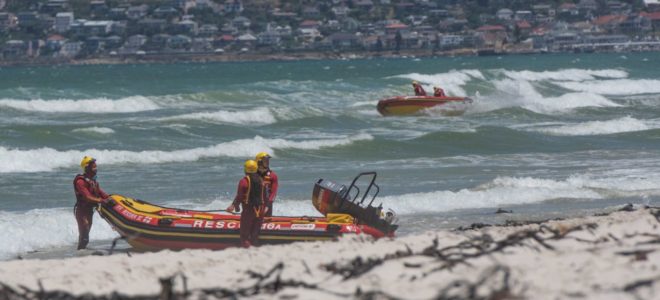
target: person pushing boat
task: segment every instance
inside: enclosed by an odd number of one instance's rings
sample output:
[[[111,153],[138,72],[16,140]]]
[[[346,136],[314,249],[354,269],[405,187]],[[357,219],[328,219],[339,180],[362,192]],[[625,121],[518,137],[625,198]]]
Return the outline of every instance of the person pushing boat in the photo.
[[[265,190],[262,178],[258,173],[258,163],[254,160],[247,160],[244,164],[244,171],[245,175],[239,182],[236,196],[233,202],[226,210],[232,212],[239,210],[239,203],[242,209],[240,220],[240,239],[242,247],[257,246],[258,239],[263,219],[268,209],[265,205]]]
[[[76,203],[74,207],[74,213],[77,223],[79,234],[77,250],[85,249],[89,241],[89,234],[92,225],[94,208],[104,199],[110,196],[102,190],[96,179],[97,171],[96,159],[86,155],[81,161],[80,166],[83,170],[83,174],[77,174],[73,181],[74,191],[76,198]]]

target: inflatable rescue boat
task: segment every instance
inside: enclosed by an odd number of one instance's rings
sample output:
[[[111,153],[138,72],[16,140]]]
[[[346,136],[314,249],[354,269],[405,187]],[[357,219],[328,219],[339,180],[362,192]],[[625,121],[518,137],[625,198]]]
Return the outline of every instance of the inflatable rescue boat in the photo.
[[[113,195],[99,203],[98,212],[135,250],[188,249],[194,248],[211,249],[221,249],[240,245],[240,215],[221,212],[187,210],[164,207],[119,195]],[[287,243],[301,241],[331,240],[346,234],[366,234],[377,238],[393,236],[398,226],[394,224],[396,220],[392,212],[382,213],[382,206],[376,207],[371,206],[380,188],[374,183],[376,174],[372,172],[359,174],[349,187],[320,179],[315,184],[312,197],[313,205],[325,216],[321,217],[300,216],[296,217],[279,216],[265,217],[259,237],[259,245]],[[356,182],[362,175],[374,176],[362,194]],[[371,201],[364,203],[368,196],[372,196]]]
[[[472,102],[472,99],[468,97],[445,97],[423,96],[400,96],[381,100],[377,103],[377,109],[380,114],[384,116],[396,116],[420,114],[429,111],[437,111],[444,115],[460,115],[464,113]]]

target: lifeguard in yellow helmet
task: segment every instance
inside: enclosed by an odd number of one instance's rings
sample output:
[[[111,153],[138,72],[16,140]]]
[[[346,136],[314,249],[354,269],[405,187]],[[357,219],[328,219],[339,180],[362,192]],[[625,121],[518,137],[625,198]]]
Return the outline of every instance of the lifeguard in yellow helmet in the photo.
[[[265,191],[265,200],[267,209],[266,216],[272,216],[273,207],[273,203],[277,194],[278,188],[278,178],[275,172],[270,169],[270,164],[269,164],[271,156],[266,152],[259,152],[255,158],[258,164],[258,172],[262,179],[264,183]]]
[[[239,181],[237,193],[233,203],[227,209],[228,213],[236,210],[240,204],[242,208],[240,223],[240,232],[241,246],[245,247],[256,246],[258,241],[259,232],[267,209],[264,204],[265,201],[263,181],[261,177],[257,172],[258,168],[256,160],[247,160],[244,164],[244,170],[245,176]]]
[[[93,218],[94,207],[104,199],[110,196],[103,191],[96,180],[97,168],[96,161],[93,157],[85,156],[81,161],[80,166],[83,172],[75,176],[73,181],[74,191],[76,198],[76,203],[74,207],[74,212],[78,227],[79,235],[77,250],[85,249],[89,241],[89,233],[91,229]]]

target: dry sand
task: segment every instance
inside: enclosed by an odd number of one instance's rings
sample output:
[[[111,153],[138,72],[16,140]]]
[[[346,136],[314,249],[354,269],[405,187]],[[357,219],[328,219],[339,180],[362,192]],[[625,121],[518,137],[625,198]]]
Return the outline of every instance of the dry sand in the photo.
[[[523,225],[516,224],[478,229],[430,232],[412,236],[374,241],[364,236],[346,237],[337,242],[315,242],[244,249],[237,248],[220,251],[190,250],[178,252],[164,251],[156,253],[121,253],[108,256],[90,256],[66,259],[5,261],[0,263],[0,299],[74,297],[85,295],[89,298],[111,298],[115,292],[127,298],[141,297],[165,299],[184,298],[192,299],[230,297],[234,296],[269,299],[344,299],[348,298],[395,299],[660,299],[660,209],[642,209],[631,212],[616,212],[609,215]]]

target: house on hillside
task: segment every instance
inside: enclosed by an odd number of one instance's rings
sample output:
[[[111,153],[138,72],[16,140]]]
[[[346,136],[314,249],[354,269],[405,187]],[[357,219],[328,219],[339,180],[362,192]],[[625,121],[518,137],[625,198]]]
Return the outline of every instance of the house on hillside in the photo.
[[[231,24],[234,27],[240,30],[244,30],[250,27],[251,23],[250,19],[246,18],[248,17],[240,16],[239,16],[232,19]]]
[[[504,21],[512,20],[514,13],[511,9],[505,8],[501,8],[503,9],[499,9],[496,13],[496,17],[501,20],[506,20]]]
[[[592,21],[592,24],[597,27],[597,30],[601,32],[612,33],[619,32],[619,28],[620,24],[626,20],[628,16],[622,15],[604,15],[606,16],[601,16],[596,19]]]
[[[69,31],[74,21],[74,13],[72,12],[61,12],[56,14],[54,28],[56,32],[60,33],[64,33]]]
[[[256,46],[258,39],[254,35],[247,33],[242,35],[241,35],[236,38],[236,42],[237,42],[239,47],[245,48],[252,49]]]
[[[479,27],[476,31],[475,39],[478,47],[483,48],[494,48],[498,49],[502,47],[508,41],[509,37],[505,27],[500,25],[486,25]]]

